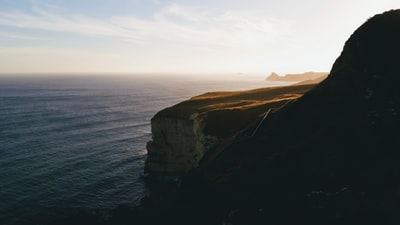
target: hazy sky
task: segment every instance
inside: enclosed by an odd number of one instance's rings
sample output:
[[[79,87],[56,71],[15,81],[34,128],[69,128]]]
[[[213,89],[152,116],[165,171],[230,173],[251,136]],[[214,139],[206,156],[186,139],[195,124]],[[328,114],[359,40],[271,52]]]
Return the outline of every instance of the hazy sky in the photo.
[[[344,43],[354,30],[373,15],[400,6],[399,0],[270,0],[100,0],[0,0],[0,73],[19,72],[57,72],[61,73],[80,72],[191,73],[238,73],[268,73],[272,71],[282,72],[328,71],[342,49]]]

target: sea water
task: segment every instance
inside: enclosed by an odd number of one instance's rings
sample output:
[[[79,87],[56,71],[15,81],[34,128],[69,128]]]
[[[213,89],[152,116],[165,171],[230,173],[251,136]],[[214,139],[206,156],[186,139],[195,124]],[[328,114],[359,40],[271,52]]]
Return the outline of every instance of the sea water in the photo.
[[[121,204],[137,205],[142,197],[149,193],[144,181],[141,177],[146,156],[146,144],[151,138],[150,120],[157,111],[199,94],[212,91],[243,90],[275,85],[267,82],[262,78],[250,78],[245,76],[217,77],[157,75],[105,75],[101,76],[91,75],[42,75],[4,76],[0,77],[0,225],[32,224],[57,218],[81,211],[106,211],[111,210]]]

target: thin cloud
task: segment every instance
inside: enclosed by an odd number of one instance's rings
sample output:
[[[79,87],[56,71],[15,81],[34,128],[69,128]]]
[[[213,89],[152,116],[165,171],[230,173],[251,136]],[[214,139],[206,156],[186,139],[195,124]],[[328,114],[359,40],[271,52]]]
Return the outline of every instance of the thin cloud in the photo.
[[[13,32],[8,32],[0,31],[0,40],[46,40],[45,38],[33,36],[21,34]]]
[[[61,16],[42,9],[35,8],[33,13],[11,12],[0,12],[0,25],[28,29],[38,29],[48,31],[64,32],[77,33],[82,35],[102,37],[123,38],[127,38],[131,41],[140,40],[138,36],[126,29],[117,26],[109,21],[94,19],[79,15],[65,16]]]
[[[0,25],[28,29],[39,29],[48,31],[65,32],[75,33],[87,36],[102,37],[125,41],[137,44],[154,44],[167,43],[184,46],[195,49],[203,48],[206,49],[238,49],[251,50],[264,49],[272,44],[276,39],[283,38],[290,38],[293,23],[270,18],[263,15],[253,15],[245,12],[233,11],[218,12],[217,10],[206,11],[182,6],[175,3],[157,11],[150,20],[132,16],[120,17],[111,17],[107,19],[102,19],[92,18],[81,15],[75,15],[57,14],[42,8],[35,7],[31,12],[0,12]]]

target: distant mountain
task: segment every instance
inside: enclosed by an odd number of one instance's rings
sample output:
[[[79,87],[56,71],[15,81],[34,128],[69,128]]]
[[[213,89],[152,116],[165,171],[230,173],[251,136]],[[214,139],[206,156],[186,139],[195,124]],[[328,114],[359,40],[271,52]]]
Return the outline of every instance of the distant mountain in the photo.
[[[301,74],[287,74],[283,76],[279,76],[277,73],[273,72],[265,79],[268,81],[272,81],[291,82],[300,82],[308,80],[310,81],[316,79],[325,79],[328,75],[328,73],[324,72],[308,72]]]

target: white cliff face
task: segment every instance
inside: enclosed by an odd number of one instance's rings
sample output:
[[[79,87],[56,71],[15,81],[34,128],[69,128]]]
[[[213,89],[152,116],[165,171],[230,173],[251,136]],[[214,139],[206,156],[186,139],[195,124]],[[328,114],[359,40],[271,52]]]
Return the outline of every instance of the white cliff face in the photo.
[[[219,138],[214,136],[205,134],[203,130],[206,124],[206,116],[197,113],[193,113],[188,118],[184,118],[156,116],[151,121],[153,140],[147,144],[148,155],[145,167],[145,172],[153,174],[168,175],[175,175],[184,174],[194,168],[198,167],[200,161],[205,154],[207,152],[218,146],[221,141]]]
[[[162,110],[153,117],[151,123],[153,140],[147,143],[147,148],[148,154],[145,165],[145,172],[154,175],[182,175],[199,166],[203,158],[206,154],[212,158],[216,157],[219,153],[216,149],[218,148],[237,134],[257,124],[262,115],[270,108],[278,108],[284,105],[289,101],[296,99],[313,86],[311,85],[305,85],[301,86],[279,87],[236,92],[223,92],[207,93]],[[207,158],[204,162],[211,159]]]

